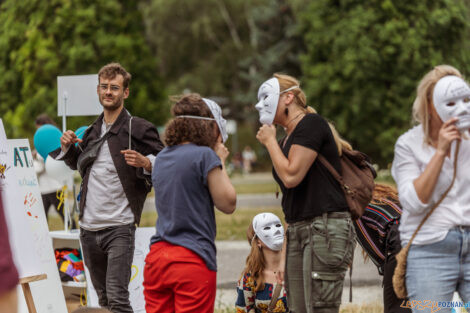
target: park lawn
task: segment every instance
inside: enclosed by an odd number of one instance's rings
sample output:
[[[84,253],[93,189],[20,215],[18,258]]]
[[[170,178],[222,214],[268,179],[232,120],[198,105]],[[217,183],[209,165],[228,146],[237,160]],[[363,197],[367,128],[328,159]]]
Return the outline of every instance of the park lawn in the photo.
[[[225,214],[215,209],[216,215],[215,213],[216,218],[217,232],[216,240],[246,240],[246,230],[255,215],[262,212],[271,212],[279,216],[283,221],[283,215],[281,207],[266,207],[264,208],[240,208],[230,215]],[[154,227],[156,222],[157,215],[155,211],[143,212],[141,220],[140,227]],[[64,226],[62,220],[57,216],[50,216],[48,222],[50,230],[62,230]]]
[[[274,193],[279,190],[277,183],[273,182],[266,182],[268,183],[264,183],[242,184],[235,184],[234,187],[238,195],[239,194],[249,194],[270,193]]]

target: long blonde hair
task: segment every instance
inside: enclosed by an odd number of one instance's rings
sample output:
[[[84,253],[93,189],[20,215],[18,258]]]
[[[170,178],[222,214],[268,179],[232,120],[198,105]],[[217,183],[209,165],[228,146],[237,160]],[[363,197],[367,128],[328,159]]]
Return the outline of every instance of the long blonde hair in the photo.
[[[256,237],[252,223],[251,222],[247,230],[247,239],[251,247],[250,252],[246,260],[246,264],[244,269],[242,273],[242,278],[245,273],[249,273],[256,285],[255,292],[259,291],[264,289],[265,279],[263,273],[266,267],[266,263],[262,249],[258,247]]]
[[[463,78],[460,72],[455,68],[449,65],[440,65],[435,67],[422,78],[417,87],[417,95],[415,101],[414,99],[412,114],[414,121],[420,123],[422,126],[424,134],[424,143],[430,145],[434,144],[431,138],[430,121],[431,105],[433,105],[433,93],[436,83],[443,77],[451,75],[457,76]]]
[[[376,204],[383,204],[385,199],[386,200],[390,200],[397,203],[399,202],[398,195],[396,188],[392,186],[379,183],[376,183],[373,192],[373,196],[371,202],[371,203]]]
[[[300,87],[300,83],[298,80],[291,76],[284,74],[279,73],[275,73],[273,76],[278,79],[280,87],[280,92],[294,86],[299,86],[299,87],[291,90],[294,95],[294,100],[295,104],[301,108],[305,113],[310,113],[315,114],[318,112],[312,107],[307,105],[307,100],[306,96],[304,92]],[[349,142],[342,138],[332,123],[328,121],[329,126],[331,130],[340,156],[342,155],[342,149],[352,150],[352,147]]]

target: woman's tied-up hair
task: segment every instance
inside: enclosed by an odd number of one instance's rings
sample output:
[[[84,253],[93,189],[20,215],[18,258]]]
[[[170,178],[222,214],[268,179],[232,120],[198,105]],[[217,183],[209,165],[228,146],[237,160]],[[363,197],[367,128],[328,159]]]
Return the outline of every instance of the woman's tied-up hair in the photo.
[[[307,99],[305,94],[303,90],[301,89],[299,81],[293,77],[285,74],[275,73],[273,76],[278,79],[280,87],[281,92],[290,88],[297,86],[298,87],[288,91],[294,95],[294,103],[303,109],[304,113],[316,114],[318,112],[312,107],[307,105]],[[342,138],[332,123],[328,121],[329,126],[331,130],[340,156],[342,155],[342,149],[352,150],[352,146],[348,142]]]

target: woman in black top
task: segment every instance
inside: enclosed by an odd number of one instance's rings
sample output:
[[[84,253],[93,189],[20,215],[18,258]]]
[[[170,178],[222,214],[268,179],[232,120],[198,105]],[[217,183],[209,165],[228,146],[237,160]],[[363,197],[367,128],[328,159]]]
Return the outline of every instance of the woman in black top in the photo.
[[[288,224],[285,272],[287,289],[288,303],[291,310],[296,313],[311,312],[338,312],[340,304],[345,272],[352,261],[355,242],[355,233],[345,198],[340,186],[326,168],[319,162],[315,162],[318,154],[322,154],[341,174],[340,155],[342,148],[351,149],[350,145],[339,137],[334,128],[312,108],[307,106],[305,96],[296,79],[287,75],[276,74],[259,88],[257,108],[260,114],[260,121],[264,124],[258,131],[257,138],[267,149],[272,160],[274,177],[283,191],[282,206]],[[285,127],[287,135],[279,144],[276,140],[276,130],[272,123]]]

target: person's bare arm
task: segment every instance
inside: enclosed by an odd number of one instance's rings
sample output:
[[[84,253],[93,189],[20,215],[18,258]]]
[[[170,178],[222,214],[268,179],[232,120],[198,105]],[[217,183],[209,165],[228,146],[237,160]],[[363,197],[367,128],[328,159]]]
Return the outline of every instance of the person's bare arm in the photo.
[[[258,132],[257,137],[258,139],[267,149],[271,158],[274,168],[277,174],[282,181],[286,188],[294,188],[303,180],[307,172],[315,160],[318,154],[313,150],[300,145],[292,145],[287,159],[284,155],[276,140],[275,133],[276,135],[275,127],[272,125],[263,125]]]
[[[227,148],[221,143],[218,143],[214,149],[217,155],[221,158],[222,168],[216,167],[209,171],[207,179],[208,181],[208,187],[212,198],[217,209],[227,214],[233,213],[236,207],[236,193],[234,188],[230,180],[225,168],[225,161],[229,153]]]
[[[430,200],[438,180],[445,158],[449,153],[451,147],[451,143],[455,140],[461,140],[461,135],[455,125],[456,120],[458,119],[454,118],[443,124],[439,132],[437,148],[435,153],[421,175],[416,179],[413,182],[417,195],[421,202],[428,203]]]

